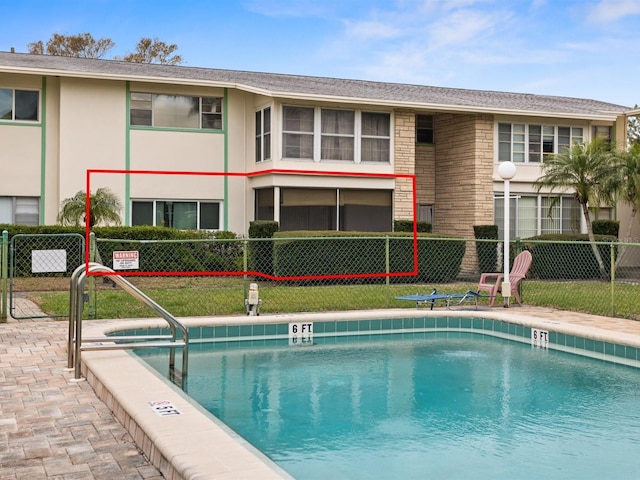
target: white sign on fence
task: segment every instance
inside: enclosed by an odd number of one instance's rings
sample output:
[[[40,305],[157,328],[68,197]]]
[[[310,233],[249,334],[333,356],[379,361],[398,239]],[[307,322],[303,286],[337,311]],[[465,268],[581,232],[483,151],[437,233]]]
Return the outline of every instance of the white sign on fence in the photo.
[[[34,273],[66,272],[67,267],[66,254],[66,250],[61,249],[59,250],[32,250],[32,265],[31,269],[33,274]]]
[[[113,270],[124,270],[139,269],[139,251],[113,251]]]

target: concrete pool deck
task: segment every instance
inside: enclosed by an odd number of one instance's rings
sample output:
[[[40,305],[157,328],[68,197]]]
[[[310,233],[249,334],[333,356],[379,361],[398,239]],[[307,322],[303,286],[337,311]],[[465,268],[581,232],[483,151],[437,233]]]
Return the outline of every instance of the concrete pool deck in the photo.
[[[66,369],[67,322],[47,319],[10,321],[0,325],[0,379],[2,402],[0,406],[0,478],[10,480],[39,478],[60,480],[83,479],[132,479],[283,478],[289,477],[235,434],[188,399],[176,388],[170,387],[146,366],[124,351],[83,352],[84,371],[89,381],[73,382],[73,373]],[[640,347],[640,322],[525,306],[520,307],[471,310],[433,311],[409,309],[339,313],[341,319],[430,315],[460,315],[488,317],[525,325]],[[182,319],[190,326],[213,322],[230,322],[246,323],[298,321],[299,315],[198,319]],[[114,320],[86,322],[83,334],[90,335],[116,328],[157,324],[159,320]],[[169,402],[181,415],[162,417],[148,403],[157,401]],[[321,320],[337,314],[306,314],[305,318]]]

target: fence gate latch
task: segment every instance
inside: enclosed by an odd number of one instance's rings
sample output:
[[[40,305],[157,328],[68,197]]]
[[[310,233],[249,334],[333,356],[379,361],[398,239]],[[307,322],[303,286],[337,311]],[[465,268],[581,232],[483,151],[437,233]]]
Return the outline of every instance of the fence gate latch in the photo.
[[[262,301],[259,297],[258,288],[258,283],[251,283],[249,287],[249,292],[248,297],[245,301],[245,306],[246,314],[251,316],[255,316],[260,314],[260,308]]]

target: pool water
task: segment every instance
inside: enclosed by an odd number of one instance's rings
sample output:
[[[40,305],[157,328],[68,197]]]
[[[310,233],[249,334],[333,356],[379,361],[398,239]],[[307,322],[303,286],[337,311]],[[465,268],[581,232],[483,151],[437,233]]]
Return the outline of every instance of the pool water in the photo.
[[[335,478],[354,479],[499,479],[636,478],[640,468],[640,370],[473,333],[432,332],[428,333],[357,337],[315,338],[312,346],[290,346],[285,342],[260,341],[259,346],[247,347],[247,343],[204,344],[191,347],[188,394],[299,480]],[[139,352],[160,371],[167,368],[166,352]]]

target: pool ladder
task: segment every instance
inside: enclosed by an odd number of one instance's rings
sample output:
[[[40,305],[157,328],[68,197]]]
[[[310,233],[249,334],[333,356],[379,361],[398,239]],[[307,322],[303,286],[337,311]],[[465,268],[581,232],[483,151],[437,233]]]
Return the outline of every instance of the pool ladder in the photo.
[[[175,317],[120,275],[108,275],[112,280],[125,291],[155,311],[167,322],[171,334],[165,335],[148,335],[101,337],[82,338],[82,315],[87,298],[84,292],[84,286],[88,273],[116,273],[110,268],[95,262],[80,265],[72,274],[70,282],[70,289],[68,343],[68,362],[67,367],[74,370],[74,378],[78,381],[81,377],[81,351],[86,350],[104,350],[150,348],[169,348],[169,379],[183,389],[186,387],[188,368],[188,328],[179,321]],[[182,348],[182,370],[175,370],[175,352],[176,348]],[[181,339],[177,334],[179,330],[181,334]]]

